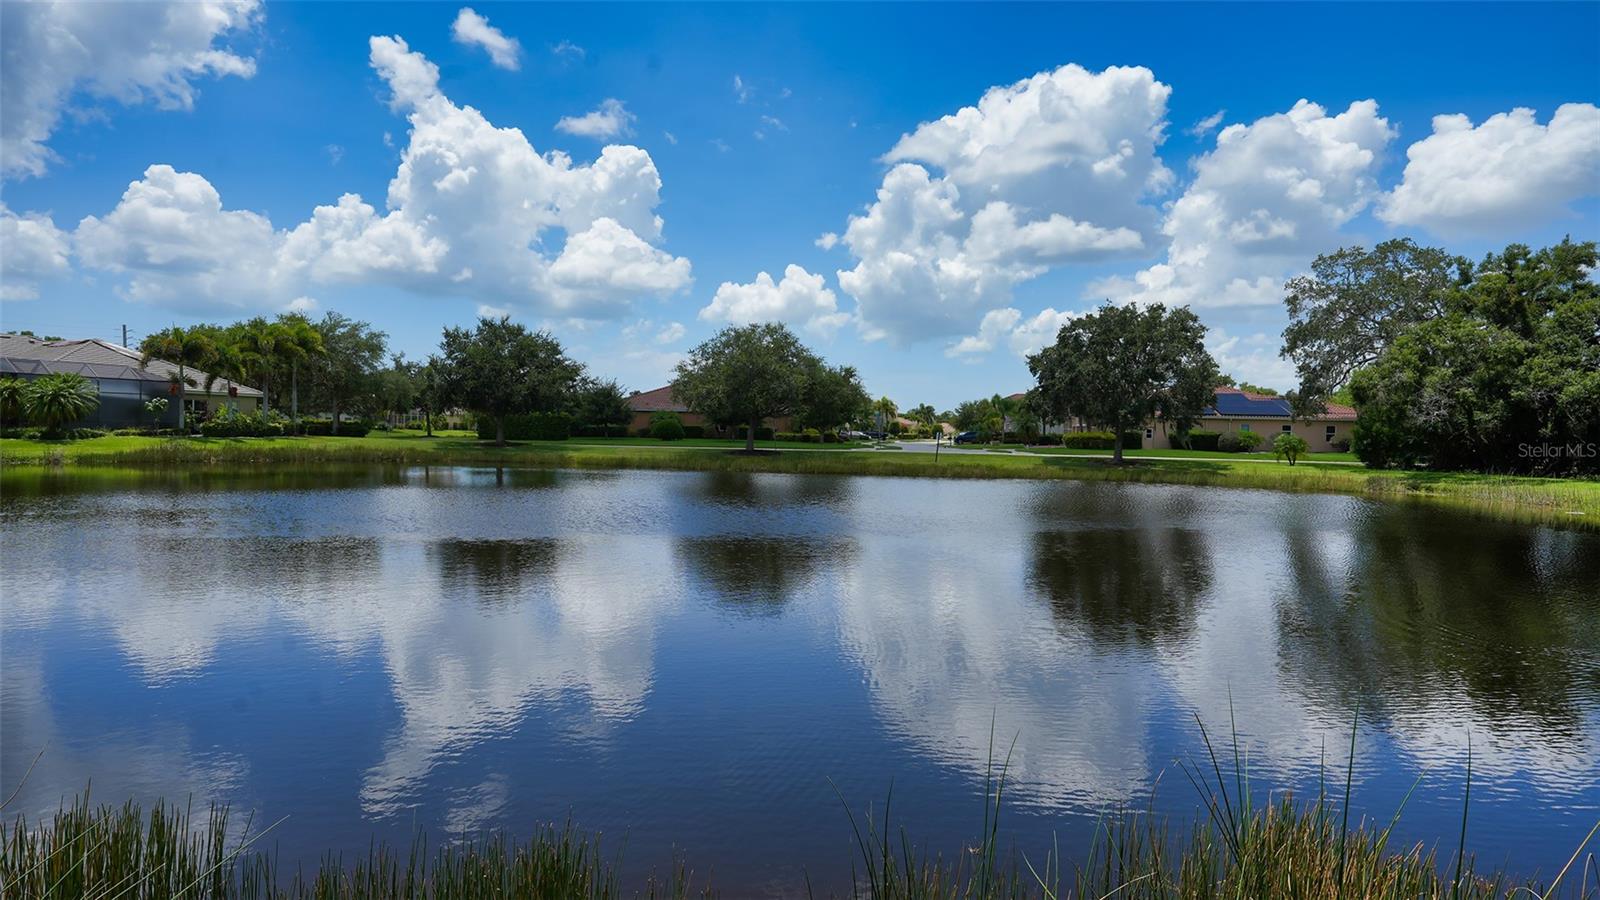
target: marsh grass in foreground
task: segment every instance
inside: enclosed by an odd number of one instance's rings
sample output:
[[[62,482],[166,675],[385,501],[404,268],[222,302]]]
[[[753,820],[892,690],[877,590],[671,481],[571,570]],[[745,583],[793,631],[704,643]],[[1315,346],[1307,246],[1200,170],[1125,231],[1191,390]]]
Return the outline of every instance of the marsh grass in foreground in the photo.
[[[1600,897],[1600,867],[1586,849],[1600,825],[1581,838],[1565,867],[1546,883],[1515,883],[1502,871],[1479,873],[1464,849],[1467,821],[1465,796],[1460,841],[1447,867],[1423,844],[1392,850],[1389,839],[1402,810],[1383,827],[1348,820],[1354,751],[1354,733],[1341,803],[1331,803],[1323,791],[1308,805],[1288,797],[1257,807],[1235,743],[1231,790],[1208,738],[1209,764],[1181,766],[1203,799],[1206,814],[1181,838],[1152,816],[1128,812],[1102,821],[1086,856],[1070,867],[1056,850],[1037,861],[1000,850],[1005,767],[989,769],[979,841],[950,860],[916,847],[906,832],[892,830],[892,788],[880,819],[847,812],[859,853],[846,896],[876,900],[999,900],[1003,898],[1166,900],[1172,898],[1283,898],[1290,900],[1409,898],[1468,900],[1569,897],[1590,900]],[[496,833],[429,848],[421,836],[406,848],[375,844],[363,859],[324,858],[315,870],[281,878],[277,861],[260,850],[276,825],[231,836],[227,808],[212,806],[200,822],[189,811],[159,804],[146,816],[136,804],[93,807],[85,795],[42,825],[0,823],[0,894],[20,900],[149,900],[184,897],[217,900],[532,898],[555,900],[608,900],[621,897],[678,898],[719,896],[709,880],[698,882],[682,860],[673,861],[666,876],[625,889],[617,874],[620,857],[605,857],[599,838],[568,826],[542,828],[524,842]],[[807,885],[808,895],[841,896]]]

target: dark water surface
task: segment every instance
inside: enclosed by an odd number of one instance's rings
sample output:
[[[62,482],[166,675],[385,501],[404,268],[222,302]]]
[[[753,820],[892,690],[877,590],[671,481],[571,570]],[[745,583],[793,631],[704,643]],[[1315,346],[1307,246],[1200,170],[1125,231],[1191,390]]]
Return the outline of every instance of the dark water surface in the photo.
[[[1454,852],[1469,731],[1474,775],[1468,842],[1490,864],[1508,860],[1523,874],[1557,869],[1600,815],[1600,537],[1351,498],[1168,486],[647,472],[572,472],[415,468],[220,479],[149,475],[127,481],[0,480],[0,794],[9,794],[41,747],[48,748],[8,813],[46,814],[91,780],[100,799],[222,799],[268,823],[282,858],[314,860],[325,848],[363,854],[370,840],[566,820],[603,832],[635,873],[666,865],[674,847],[734,896],[847,879],[854,844],[831,781],[854,807],[879,806],[893,781],[895,815],[917,840],[951,854],[977,835],[992,731],[1013,777],[1003,829],[1034,860],[1055,840],[1071,856],[1084,848],[1098,815],[1129,805],[1190,817],[1199,799],[1174,762],[1203,756],[1195,715],[1225,736],[1231,707],[1256,788],[1315,793],[1323,756],[1340,779],[1355,706],[1361,709],[1354,788],[1357,811],[1386,821],[1424,769],[1397,833]]]

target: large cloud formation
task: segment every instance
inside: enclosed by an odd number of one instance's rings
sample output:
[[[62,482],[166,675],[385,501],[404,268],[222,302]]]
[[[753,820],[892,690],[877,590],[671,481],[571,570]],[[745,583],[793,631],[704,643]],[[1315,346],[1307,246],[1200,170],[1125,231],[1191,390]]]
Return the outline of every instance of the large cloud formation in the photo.
[[[837,274],[841,285],[857,302],[866,336],[909,340],[960,334],[975,316],[1008,303],[1013,287],[1063,263],[1092,261],[1145,252],[1154,233],[1155,211],[1143,201],[1171,185],[1172,175],[1154,153],[1164,137],[1166,102],[1171,89],[1143,67],[1113,67],[1097,73],[1072,64],[1006,86],[990,88],[978,103],[905,134],[884,158],[892,164],[867,211],[851,218],[841,240],[858,262]]]
[[[205,308],[300,296],[309,284],[388,283],[431,294],[466,294],[540,313],[603,319],[621,314],[635,296],[671,294],[690,283],[690,263],[658,248],[663,223],[655,213],[662,181],[648,152],[634,146],[608,145],[592,164],[578,164],[560,151],[539,155],[519,129],[494,127],[476,108],[457,105],[439,90],[437,67],[396,36],[370,40],[371,64],[390,88],[392,109],[408,116],[411,137],[389,189],[384,213],[354,193],[315,209],[308,220],[285,232],[254,212],[224,209],[220,195],[203,176],[152,165],[108,215],[83,219],[75,234],[83,264],[128,275],[127,295],[132,299]]]
[[[1194,161],[1195,178],[1170,209],[1161,229],[1170,242],[1166,260],[1140,271],[1131,278],[1114,277],[1091,284],[1088,295],[1124,302],[1156,302],[1200,308],[1281,303],[1281,276],[1305,266],[1314,255],[1339,246],[1339,229],[1365,209],[1379,195],[1375,176],[1381,153],[1395,133],[1372,99],[1354,102],[1343,112],[1330,116],[1322,106],[1302,99],[1287,112],[1223,128],[1214,149]]]
[[[48,0],[44,2],[7,2],[0,5],[0,148],[0,172],[9,177],[42,176],[56,156],[46,144],[75,100],[112,101],[125,105],[152,103],[164,109],[191,109],[197,92],[193,82],[202,77],[253,76],[255,61],[228,48],[223,42],[249,30],[260,17],[260,0],[177,0],[160,3],[85,3]]]
[[[849,314],[838,311],[836,294],[826,286],[823,275],[810,273],[798,265],[790,264],[784,271],[782,279],[775,282],[767,272],[760,272],[752,283],[722,282],[710,304],[699,311],[699,319],[737,324],[778,321],[796,324],[815,334],[828,337],[850,319]]]
[[[1381,203],[1376,214],[1390,225],[1418,225],[1445,236],[1494,234],[1510,227],[1528,226],[1566,216],[1571,201],[1600,194],[1600,108],[1590,103],[1562,104],[1545,126],[1537,123],[1533,109],[1521,108],[1491,116],[1476,127],[1465,114],[1434,116],[1432,135],[1409,146],[1403,180]]]
[[[33,299],[38,296],[38,282],[42,279],[65,274],[70,270],[68,235],[56,227],[48,215],[37,213],[16,214],[0,201],[0,246],[5,247],[0,259],[0,300],[11,301]]]

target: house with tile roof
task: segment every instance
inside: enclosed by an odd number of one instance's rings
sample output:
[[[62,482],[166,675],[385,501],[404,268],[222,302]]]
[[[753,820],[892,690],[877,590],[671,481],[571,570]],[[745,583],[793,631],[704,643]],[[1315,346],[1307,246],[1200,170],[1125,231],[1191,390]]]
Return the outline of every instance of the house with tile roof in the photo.
[[[1302,437],[1312,452],[1331,452],[1347,446],[1357,417],[1356,410],[1345,405],[1328,403],[1323,414],[1296,419],[1286,398],[1245,391],[1227,385],[1216,388],[1214,404],[1205,408],[1197,427],[1209,431],[1253,431],[1262,434],[1262,450],[1268,450],[1278,433],[1292,433]],[[1146,422],[1142,430],[1140,447],[1150,449],[1172,446],[1173,433],[1160,421]],[[1049,423],[1046,432],[1101,430],[1096,425],[1074,418],[1065,423]],[[1019,393],[1010,395],[1009,399],[1020,400],[1026,395]]]
[[[46,341],[26,335],[0,334],[0,376],[10,375],[27,379],[59,372],[71,372],[91,379],[100,395],[100,407],[76,427],[122,428],[157,424],[175,427],[180,397],[188,416],[197,421],[224,407],[252,413],[260,408],[263,392],[253,387],[217,377],[207,389],[209,373],[185,366],[183,373],[184,384],[178,382],[178,365],[156,358],[142,365],[140,352],[99,339]],[[170,407],[159,423],[152,422],[142,405],[154,396],[168,398]]]
[[[1215,403],[1204,411],[1199,427],[1213,431],[1254,431],[1263,435],[1262,449],[1268,449],[1279,433],[1292,433],[1302,437],[1313,452],[1329,452],[1348,445],[1357,416],[1356,409],[1340,404],[1328,403],[1323,414],[1297,419],[1293,418],[1291,405],[1285,398],[1245,391],[1230,386],[1221,386],[1216,389]],[[1147,437],[1153,438],[1156,431],[1147,427]]]
[[[706,427],[708,434],[725,432],[731,437],[734,429],[721,429],[706,420],[704,416],[691,410],[673,395],[671,384],[652,390],[633,394],[627,400],[632,416],[628,426],[630,435],[649,428],[653,416],[659,412],[671,412],[677,415],[684,425]],[[794,431],[794,417],[786,416],[764,420],[763,424],[775,431]]]

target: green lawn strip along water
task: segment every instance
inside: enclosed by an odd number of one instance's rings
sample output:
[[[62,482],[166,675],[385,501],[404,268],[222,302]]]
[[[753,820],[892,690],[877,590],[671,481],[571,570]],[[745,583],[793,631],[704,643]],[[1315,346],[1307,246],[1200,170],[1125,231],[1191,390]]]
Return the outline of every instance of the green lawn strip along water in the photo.
[[[796,445],[781,453],[741,454],[738,442],[688,445],[636,439],[517,443],[501,447],[459,433],[429,438],[418,435],[377,435],[359,438],[310,437],[226,439],[171,439],[120,435],[65,443],[0,439],[0,469],[68,472],[86,467],[147,468],[297,466],[329,466],[369,464],[504,466],[582,469],[647,469],[925,477],[1063,479],[1269,489],[1437,502],[1506,519],[1600,529],[1600,480],[1539,478],[1468,473],[1376,470],[1344,465],[1308,465],[1195,457],[1130,458],[1120,467],[1101,457],[1060,454],[883,452],[866,449],[825,450],[826,445]],[[758,449],[775,449],[772,442],[761,442]]]

